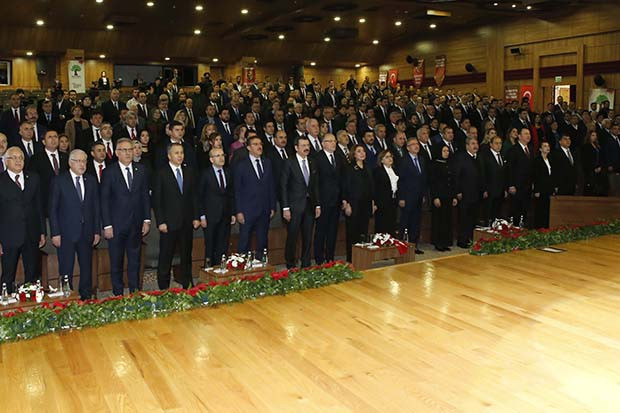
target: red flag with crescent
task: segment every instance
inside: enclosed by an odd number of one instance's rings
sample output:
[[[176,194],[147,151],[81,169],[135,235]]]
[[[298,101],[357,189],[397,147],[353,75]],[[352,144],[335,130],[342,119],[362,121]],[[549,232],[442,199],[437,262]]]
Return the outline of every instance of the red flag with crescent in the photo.
[[[417,65],[413,67],[413,75],[414,85],[416,88],[420,88],[424,80],[425,68],[424,63],[424,59],[419,59]]]
[[[522,85],[520,89],[520,97],[522,102],[524,98],[528,98],[529,104],[530,109],[534,107],[534,90],[532,85]]]
[[[436,62],[435,73],[434,77],[437,87],[441,87],[445,79],[446,73],[446,55],[439,55],[441,56],[436,56]]]
[[[254,71],[257,70],[253,67],[244,67],[242,73],[243,71],[242,81],[244,85],[249,85],[255,83],[256,79],[255,76],[256,72]]]
[[[389,85],[393,88],[396,88],[398,80],[398,69],[390,69],[388,73],[388,81]]]

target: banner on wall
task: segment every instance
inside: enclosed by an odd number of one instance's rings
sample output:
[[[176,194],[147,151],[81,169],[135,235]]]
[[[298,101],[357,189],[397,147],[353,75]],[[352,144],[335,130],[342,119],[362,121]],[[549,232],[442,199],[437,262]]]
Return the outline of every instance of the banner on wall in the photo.
[[[532,85],[522,85],[520,89],[520,99],[522,102],[524,98],[528,98],[529,104],[530,109],[534,108],[534,90]]]
[[[390,69],[389,72],[389,84],[392,88],[396,88],[398,81],[398,69]]]
[[[518,100],[519,98],[519,87],[517,86],[512,86],[506,85],[505,88],[505,100],[507,101],[511,101]]]
[[[424,63],[424,59],[419,59],[417,65],[413,67],[413,75],[414,85],[416,88],[420,88],[424,80],[425,68]]]
[[[380,84],[383,83],[385,83],[387,80],[388,72],[382,71],[379,74],[379,80]]]
[[[68,77],[69,81],[68,90],[74,90],[78,93],[85,93],[85,83],[84,66],[83,61],[79,60],[69,60],[68,65]]]
[[[601,103],[605,101],[609,101],[609,107],[614,109],[615,93],[615,89],[596,88],[591,90],[588,102],[589,104],[593,103],[597,103],[597,111],[600,110]]]
[[[439,55],[441,56],[436,56],[436,62],[435,73],[434,77],[437,87],[441,87],[445,79],[446,73],[446,55]]]
[[[242,70],[242,81],[244,85],[250,85],[256,82],[256,69],[253,67],[244,67]]]

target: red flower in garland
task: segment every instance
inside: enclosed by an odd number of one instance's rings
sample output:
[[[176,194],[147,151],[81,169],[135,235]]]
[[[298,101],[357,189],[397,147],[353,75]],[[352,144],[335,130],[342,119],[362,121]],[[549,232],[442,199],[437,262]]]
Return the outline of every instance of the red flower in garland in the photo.
[[[475,251],[480,251],[481,249],[482,248],[480,243],[478,242],[471,248]]]
[[[175,294],[179,294],[186,291],[184,289],[179,287],[174,287],[176,288],[169,288],[168,291]]]
[[[7,318],[10,318],[15,316],[16,314],[15,312],[11,311],[7,312],[2,315]]]

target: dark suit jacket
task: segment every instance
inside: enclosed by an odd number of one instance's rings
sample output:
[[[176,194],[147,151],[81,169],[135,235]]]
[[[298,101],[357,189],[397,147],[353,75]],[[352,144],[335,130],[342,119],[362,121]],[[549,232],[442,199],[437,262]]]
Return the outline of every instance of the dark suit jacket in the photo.
[[[533,160],[533,193],[540,193],[543,195],[550,195],[555,192],[556,182],[556,178],[554,177],[555,171],[555,165],[549,156],[549,160],[551,167],[551,175],[541,156],[539,155]]]
[[[315,161],[318,170],[319,192],[321,205],[325,207],[340,207],[342,198],[342,187],[343,168],[346,162],[334,152],[334,156],[335,168],[330,162],[327,155],[324,151],[320,151],[315,157]]]
[[[609,135],[611,136],[602,147],[603,149],[602,154],[603,152],[604,165],[607,167],[612,167],[616,172],[620,170],[620,138],[613,139],[613,135]]]
[[[95,177],[87,174],[82,175],[83,191],[83,201],[80,200],[70,172],[65,172],[53,179],[51,188],[49,221],[52,236],[61,235],[61,242],[76,242],[83,236],[88,240],[92,240],[93,236],[100,233],[101,226],[100,217],[100,201],[97,181]]]
[[[122,124],[117,124],[113,129],[113,140],[116,141],[121,138],[126,138],[131,139],[131,136],[128,130],[126,125]],[[138,124],[135,127],[135,138],[139,141],[141,129]],[[92,128],[89,128],[91,136],[92,134]]]
[[[171,143],[170,139],[166,135],[166,137],[157,147],[154,160],[155,164],[155,169],[159,169],[167,165],[169,161],[167,152],[169,144]],[[197,167],[196,153],[193,147],[190,143],[183,139],[182,145],[184,150],[184,165],[191,167]]]
[[[114,106],[111,100],[103,102],[101,107],[103,114],[104,121],[109,122],[112,126],[118,123],[120,119],[120,110],[125,106],[125,102],[118,101],[118,105],[119,109],[117,110]]]
[[[478,202],[482,198],[482,194],[486,189],[481,162],[478,156],[474,159],[467,151],[461,151],[455,155],[453,165],[455,184],[455,193],[462,194],[462,198],[461,202],[466,204]]]
[[[374,185],[374,197],[375,203],[378,209],[382,210],[392,206],[393,202],[391,183],[385,167],[379,166],[373,171]],[[393,171],[396,173],[396,170]]]
[[[48,123],[47,118],[44,112],[39,113],[39,118],[37,122],[48,130],[54,130],[60,133],[64,133],[64,127],[61,121],[56,113],[52,112],[51,119]]]
[[[223,149],[228,154],[230,145],[233,143],[234,137],[234,133],[235,125],[229,119],[228,125],[230,133],[226,132],[222,120],[218,118],[214,121],[218,132],[222,138]],[[199,137],[202,132],[201,130],[196,130]]]
[[[46,233],[45,219],[42,212],[40,193],[40,183],[38,175],[26,172],[19,175],[24,189],[20,190],[5,170],[0,175],[0,218],[0,244],[4,247],[18,247],[27,242],[37,242],[42,234]]]
[[[309,181],[307,186],[305,182],[302,171],[302,166],[296,156],[291,156],[284,164],[280,181],[282,203],[281,205],[282,209],[286,208],[290,208],[292,213],[300,213],[304,211],[308,203],[312,206],[320,206],[319,181],[317,166],[313,158],[308,157],[306,158],[309,175]]]
[[[49,211],[49,198],[52,179],[56,176],[53,167],[45,150],[43,150],[35,154],[30,160],[28,169],[38,175],[40,179],[41,201],[44,216],[48,217]],[[68,154],[58,151],[57,153],[57,157],[59,165],[59,174],[69,170],[68,158],[69,158]]]
[[[409,209],[414,208],[417,202],[419,202],[426,192],[428,184],[428,167],[423,158],[418,155],[418,160],[421,170],[421,174],[415,166],[410,154],[407,152],[399,166],[399,176],[397,197],[399,201],[404,200],[406,204],[405,209]]]
[[[378,153],[377,149],[373,146],[374,153],[371,151],[367,144],[363,144],[366,154],[366,162],[365,160],[366,165],[372,169],[376,168],[377,166],[377,159]]]
[[[199,220],[200,216],[200,208],[198,198],[198,177],[193,168],[184,166],[182,167],[183,179],[183,194],[180,190],[175,175],[170,166],[166,164],[156,172],[153,183],[152,200],[153,207],[158,225],[167,224],[168,230],[173,231],[178,230],[191,225],[193,220]]]
[[[558,195],[575,195],[579,167],[578,163],[578,151],[570,150],[574,162],[571,166],[570,160],[562,148],[553,151],[548,155],[552,166],[552,171],[553,179],[558,190]]]
[[[146,167],[138,163],[132,163],[132,187],[130,191],[120,169],[121,165],[117,162],[104,168],[101,184],[101,201],[102,227],[112,226],[116,234],[133,226],[140,228],[145,220],[150,220],[149,173]]]
[[[8,139],[14,138],[18,136],[19,127],[19,123],[15,120],[12,108],[10,108],[2,112],[0,116],[0,131],[6,135]],[[25,111],[23,107],[19,107],[19,117],[20,121],[25,119]]]
[[[213,167],[209,166],[202,171],[200,183],[200,196],[201,215],[205,214],[207,221],[207,226],[211,223],[216,223],[222,220],[230,220],[231,215],[235,214],[234,195],[234,186],[232,174],[228,167],[223,167],[223,172],[226,186],[224,190],[221,189],[218,178]]]
[[[20,136],[17,141],[8,146],[14,146],[19,147],[22,151],[25,159],[24,168],[29,170],[29,166],[33,156],[37,154],[45,151],[43,146],[40,142],[36,142],[32,141],[32,150],[33,154],[30,158],[27,153],[26,148],[21,139]]]
[[[517,197],[520,194],[525,197],[529,197],[531,193],[533,157],[531,147],[528,147],[530,154],[529,158],[525,153],[518,141],[508,152],[507,157],[509,165],[508,166],[508,186],[515,186],[517,190]]]
[[[64,120],[63,122],[71,118],[71,111],[73,106],[71,102],[68,101],[63,99],[63,100],[59,107],[58,101],[53,101],[52,105],[53,111],[58,117],[64,116]]]
[[[262,157],[261,161],[264,171],[263,178],[259,179],[249,157],[249,156],[240,160],[234,164],[233,169],[236,209],[238,213],[243,213],[246,218],[249,216],[255,217],[264,214],[269,214],[271,210],[275,211],[276,201],[275,180],[271,162],[267,157]]]
[[[281,188],[279,180],[282,175],[282,171],[284,167],[285,161],[279,153],[280,149],[275,147],[271,145],[269,145],[264,148],[266,158],[267,157],[270,159],[272,166],[274,178],[278,181],[275,182],[275,188],[277,200],[281,203]],[[289,147],[285,147],[284,150],[288,158],[294,157],[294,152]],[[245,155],[247,158],[247,151]]]
[[[507,177],[508,167],[507,160],[500,154],[503,163],[500,167],[495,156],[491,150],[490,150],[479,153],[482,162],[483,172],[485,177],[487,190],[491,198],[503,197],[504,193],[507,188]]]

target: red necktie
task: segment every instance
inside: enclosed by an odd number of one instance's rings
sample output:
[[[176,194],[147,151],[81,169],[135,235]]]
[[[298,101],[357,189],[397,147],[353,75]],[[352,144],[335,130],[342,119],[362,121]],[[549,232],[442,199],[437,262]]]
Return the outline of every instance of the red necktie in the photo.
[[[136,139],[135,130],[133,127],[131,130],[131,139],[134,140]]]
[[[54,171],[54,174],[57,175],[59,174],[59,166],[58,161],[56,157],[56,154],[51,154],[52,158],[53,167]]]
[[[101,181],[103,169],[103,164],[99,164],[99,181]]]
[[[109,142],[106,143],[107,149],[107,155],[108,159],[112,159],[113,156],[112,153],[111,149],[110,144]]]
[[[16,175],[15,178],[15,182],[19,189],[21,190],[22,188],[22,186],[20,182],[19,181],[19,175]]]

